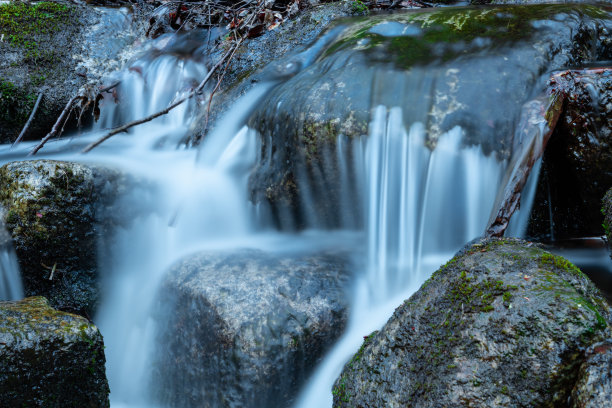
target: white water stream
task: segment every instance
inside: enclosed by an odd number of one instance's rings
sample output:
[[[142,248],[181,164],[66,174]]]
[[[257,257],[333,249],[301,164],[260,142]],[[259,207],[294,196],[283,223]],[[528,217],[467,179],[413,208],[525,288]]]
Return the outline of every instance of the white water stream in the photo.
[[[23,298],[23,289],[20,276],[18,262],[14,250],[11,245],[6,245],[1,247],[0,248],[0,301],[7,300],[18,300]]]
[[[105,285],[102,307],[95,319],[105,339],[112,407],[150,407],[154,404],[148,400],[149,355],[154,350],[153,335],[155,328],[150,312],[158,284],[168,267],[185,255],[202,248],[255,247],[276,246],[281,240],[287,245],[313,245],[303,236],[283,235],[272,238],[255,228],[254,211],[247,199],[247,177],[257,158],[259,146],[256,133],[241,125],[268,87],[262,83],[238,102],[202,145],[200,151],[176,149],[177,142],[184,136],[193,117],[195,102],[191,101],[167,115],[113,138],[89,155],[56,154],[53,158],[105,164],[122,170],[138,183],[121,198],[118,206],[129,220],[106,239],[100,265]],[[420,286],[425,279],[463,245],[484,231],[506,164],[483,154],[480,147],[462,147],[463,130],[457,127],[440,137],[436,149],[432,151],[425,147],[425,129],[421,123],[403,123],[400,108],[375,107],[367,140],[359,141],[363,148],[355,150],[359,184],[365,186],[361,199],[365,210],[364,231],[368,261],[356,275],[349,328],[306,385],[296,405],[301,408],[331,407],[331,386],[345,362],[360,345],[364,336],[381,327],[397,306]],[[204,66],[194,60],[162,54],[156,58],[137,61],[131,70],[121,73],[117,105],[109,94],[102,107],[102,118],[91,132],[71,141],[80,145],[96,139],[109,127],[141,117],[161,109],[199,82],[206,73]],[[44,149],[48,152],[65,149],[70,141],[51,144]],[[27,150],[31,145],[25,144],[20,149]]]

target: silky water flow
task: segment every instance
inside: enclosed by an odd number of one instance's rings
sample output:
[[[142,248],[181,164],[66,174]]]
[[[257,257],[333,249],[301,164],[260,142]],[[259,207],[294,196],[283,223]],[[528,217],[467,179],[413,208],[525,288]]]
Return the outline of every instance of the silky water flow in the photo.
[[[276,231],[260,208],[250,205],[247,190],[248,176],[258,160],[261,144],[259,132],[242,125],[275,82],[260,83],[242,97],[196,150],[176,147],[189,131],[197,111],[196,101],[190,100],[168,114],[114,137],[86,156],[74,153],[103,134],[109,128],[159,111],[191,89],[207,74],[204,62],[165,53],[146,53],[114,79],[122,81],[117,90],[118,104],[108,94],[102,104],[101,117],[92,130],[77,137],[63,139],[44,148],[44,157],[100,164],[118,169],[128,176],[129,187],[116,203],[118,213],[126,217],[100,245],[100,268],[104,286],[103,300],[95,320],[104,337],[112,407],[151,407],[156,404],[149,399],[150,354],[160,345],[154,343],[156,324],[150,314],[163,273],[185,255],[199,250],[253,247],[269,250],[281,246],[303,248],[325,245],[325,236],[334,238],[334,233],[323,228],[304,234]],[[341,223],[364,249],[365,261],[353,274],[351,314],[347,330],[315,370],[295,401],[298,408],[330,407],[332,402],[331,386],[347,360],[357,350],[365,335],[381,327],[400,303],[411,295],[438,267],[446,262],[460,247],[484,232],[508,164],[491,153],[485,154],[481,146],[465,142],[470,130],[456,125],[438,136],[435,147],[427,146],[427,131],[425,122],[406,118],[403,108],[389,104],[373,105],[366,135],[351,141],[339,134],[335,154],[343,180],[356,180],[358,197],[345,194],[343,200],[361,202],[363,221],[345,220]],[[21,297],[15,257],[9,245],[0,249],[0,297],[12,299]],[[520,214],[510,227],[518,236],[524,232],[537,180],[538,165],[530,178]],[[2,162],[23,158],[33,145],[24,142],[16,148],[0,147]]]

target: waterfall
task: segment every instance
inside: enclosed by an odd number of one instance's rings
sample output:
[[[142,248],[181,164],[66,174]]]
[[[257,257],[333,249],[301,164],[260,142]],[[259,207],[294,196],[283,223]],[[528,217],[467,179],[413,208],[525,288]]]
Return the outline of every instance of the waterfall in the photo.
[[[158,285],[168,267],[186,254],[207,245],[219,246],[248,234],[252,227],[246,191],[247,178],[258,148],[256,135],[246,127],[228,126],[208,136],[201,148],[201,154],[196,150],[170,150],[159,146],[172,145],[185,136],[194,114],[194,100],[166,115],[132,130],[125,140],[117,140],[90,156],[92,160],[109,162],[141,180],[144,187],[135,187],[120,199],[119,208],[137,215],[107,238],[100,265],[105,278],[105,295],[96,321],[105,338],[108,377],[111,389],[111,403],[113,407],[130,406],[150,406],[148,387],[150,368],[149,355],[154,350],[155,324],[150,315]],[[140,68],[122,73],[118,94],[124,95],[128,109],[120,103],[103,107],[102,118],[97,127],[101,129],[141,117],[161,109],[188,89],[186,85],[197,84],[206,73],[203,64],[169,55],[163,55],[151,60],[147,56],[134,63]],[[244,116],[266,88],[263,84],[244,98],[230,113],[233,118]],[[119,159],[108,154],[118,148],[123,149]]]
[[[297,408],[325,407],[332,405],[332,394],[320,392],[330,389],[345,363],[363,341],[363,337],[382,326],[401,302],[407,298],[442,264],[467,242],[481,235],[486,227],[506,165],[492,154],[487,157],[480,147],[464,145],[464,130],[458,126],[441,135],[434,150],[426,146],[426,133],[423,123],[404,124],[401,108],[378,106],[374,111],[363,157],[365,193],[363,198],[366,202],[367,260],[363,277],[358,282],[354,293],[352,314],[348,329],[343,337],[325,359],[298,400]]]
[[[461,70],[446,65],[403,67],[366,67],[373,76],[371,95],[356,100],[369,103],[363,134],[354,137],[340,134],[323,151],[318,173],[295,167],[295,178],[300,187],[299,213],[309,231],[301,234],[276,229],[265,203],[252,206],[246,189],[251,171],[266,156],[281,155],[265,142],[269,136],[244,124],[275,82],[259,83],[239,99],[196,149],[185,149],[182,144],[211,95],[204,93],[167,114],[116,136],[85,157],[61,150],[74,150],[100,137],[110,128],[157,112],[192,90],[207,74],[201,52],[167,36],[156,40],[131,66],[108,81],[121,83],[101,101],[101,116],[90,132],[47,145],[44,151],[61,159],[91,162],[119,169],[127,175],[129,185],[116,204],[117,212],[125,215],[100,245],[99,262],[103,285],[102,302],[95,320],[104,337],[112,407],[151,407],[151,353],[164,344],[155,344],[156,322],[151,315],[159,285],[170,266],[188,254],[204,249],[293,247],[299,249],[325,248],[338,240],[346,240],[360,262],[356,262],[348,328],[302,390],[296,404],[298,408],[331,407],[331,387],[345,363],[371,331],[379,329],[398,306],[461,247],[484,232],[508,166],[507,155],[500,159],[492,140],[504,133],[514,118],[503,105],[485,124],[480,116],[455,110],[464,103],[454,96],[477,94],[479,85],[468,85],[458,93],[461,71],[467,79],[480,78],[481,61],[456,57]],[[317,69],[328,75],[331,63],[314,66],[319,55],[339,31],[337,27],[278,76],[265,79],[289,81],[295,67],[316,78]],[[0,247],[0,298],[19,298],[16,260],[9,247]],[[334,208],[322,217],[315,203],[330,191],[311,182],[318,176],[325,182],[324,168],[338,169],[340,211]],[[520,215],[512,220],[508,235],[524,235],[537,183],[539,161],[525,188]],[[282,94],[278,102],[267,106],[271,111],[292,103]],[[500,91],[478,101],[483,105],[505,95]],[[305,81],[289,91],[314,89],[313,82]],[[26,143],[5,157],[15,157],[31,147]],[[349,59],[338,58],[335,68],[348,66]],[[382,24],[369,34],[387,35]],[[532,72],[525,88],[535,87]],[[503,126],[492,120],[503,116]],[[515,87],[515,81],[498,87]],[[344,104],[340,97],[331,104]],[[277,131],[283,124],[273,123]],[[480,48],[476,55],[486,55]]]
[[[16,255],[12,245],[10,236],[1,225],[0,228],[0,301],[5,300],[18,300],[23,298],[24,296],[20,273]]]
[[[427,276],[464,244],[481,235],[487,221],[503,171],[503,164],[498,161],[493,154],[486,157],[479,146],[462,147],[463,131],[459,126],[440,137],[435,150],[430,150],[425,144],[425,129],[422,123],[413,123],[406,129],[402,119],[402,110],[398,107],[389,109],[379,106],[375,111],[370,127],[365,160],[368,190],[365,196],[367,202],[368,260],[369,287],[376,291],[375,298],[384,299],[399,289],[422,283]]]

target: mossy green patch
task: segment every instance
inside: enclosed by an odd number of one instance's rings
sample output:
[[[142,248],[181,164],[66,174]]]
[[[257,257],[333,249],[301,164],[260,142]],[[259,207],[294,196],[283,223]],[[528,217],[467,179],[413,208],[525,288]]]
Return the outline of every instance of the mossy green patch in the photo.
[[[540,259],[540,265],[549,265],[563,270],[572,274],[577,275],[581,277],[586,277],[579,268],[572,263],[566,259],[560,256],[555,255],[548,253],[544,253]]]
[[[586,5],[543,5],[539,4],[481,8],[448,8],[432,11],[404,13],[391,16],[377,16],[364,19],[348,31],[344,38],[328,49],[324,55],[328,55],[342,49],[356,47],[365,47],[366,51],[372,50],[374,59],[387,59],[393,55],[393,62],[404,70],[416,64],[420,65],[450,60],[461,54],[465,55],[466,47],[478,48],[489,47],[500,48],[518,41],[526,41],[536,36],[542,21],[553,20],[563,13],[577,17],[588,16],[594,18],[604,18],[609,14],[599,7]],[[405,29],[395,35],[382,34],[375,29],[376,25],[390,21],[405,25]],[[464,43],[464,47],[456,47],[455,43]],[[386,52],[381,52],[381,47],[386,48]]]
[[[16,125],[23,124],[27,119],[27,112],[31,110],[34,104],[36,97],[36,95],[26,92],[12,82],[0,79],[0,113],[0,117],[5,119],[6,122],[10,125]]]
[[[21,50],[25,53],[26,58],[36,63],[44,61],[52,62],[55,54],[53,49],[42,49],[39,45],[38,37],[51,35],[61,30],[65,26],[68,19],[74,18],[72,7],[62,4],[51,2],[41,2],[31,4],[19,2],[12,2],[0,5],[0,35],[4,35],[10,45]]]

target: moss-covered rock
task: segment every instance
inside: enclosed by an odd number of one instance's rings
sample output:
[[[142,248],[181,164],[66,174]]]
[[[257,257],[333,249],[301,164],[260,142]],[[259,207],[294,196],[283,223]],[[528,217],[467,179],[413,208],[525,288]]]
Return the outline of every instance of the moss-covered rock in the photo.
[[[249,125],[261,133],[262,145],[260,161],[248,183],[252,199],[256,203],[269,203],[276,220],[282,225],[310,226],[302,215],[305,209],[314,209],[326,226],[337,227],[344,213],[355,209],[339,208],[338,202],[345,192],[358,191],[361,185],[348,186],[339,169],[348,168],[348,174],[356,174],[360,170],[346,153],[359,150],[373,119],[373,110],[381,105],[389,108],[400,107],[402,124],[408,133],[412,124],[423,124],[428,148],[435,148],[439,137],[459,125],[464,130],[466,143],[481,145],[486,155],[494,152],[501,158],[508,158],[512,149],[512,139],[522,104],[541,91],[549,70],[606,58],[607,52],[603,44],[612,24],[609,10],[590,5],[533,5],[490,8],[449,8],[362,17],[338,22],[322,36],[330,36],[307,54],[297,55],[297,68],[291,77],[269,92],[250,117]],[[357,196],[351,202],[358,203]]]
[[[580,368],[587,359],[584,351],[595,342],[603,340],[609,331],[611,309],[591,282],[581,271],[567,260],[544,251],[524,241],[490,239],[468,246],[438,271],[410,298],[401,305],[382,329],[366,342],[362,350],[345,367],[334,387],[334,407],[384,406],[445,407],[476,406],[501,407],[565,406],[579,380]]]
[[[95,408],[109,407],[109,389],[105,373],[105,361],[103,341],[98,329],[82,317],[54,310],[43,297],[32,297],[16,302],[0,302],[0,405],[4,407],[37,407],[56,408],[63,407],[80,408],[84,407]]]
[[[97,278],[97,248],[100,231],[98,216],[113,199],[115,182],[120,175],[106,169],[74,163],[42,160],[9,163],[0,168],[0,213],[13,239],[22,274],[26,296],[45,295],[54,307],[91,317],[98,301],[99,285]]]
[[[28,119],[39,93],[43,93],[43,99],[27,134],[28,139],[42,138],[49,131],[66,104],[87,83],[98,85],[102,75],[118,66],[118,53],[135,38],[126,11],[114,11],[97,9],[86,5],[65,1],[46,1],[24,2],[12,0],[0,4],[0,61],[0,143],[7,143],[15,140]],[[72,115],[68,128],[77,124],[76,115]]]
[[[349,278],[346,257],[338,255],[318,255],[296,256],[272,254],[256,250],[242,250],[229,253],[200,253],[186,258],[171,269],[159,290],[160,348],[153,353],[156,359],[154,386],[163,405],[174,406],[223,407],[288,407],[316,364],[345,328],[348,315],[345,289]]]

